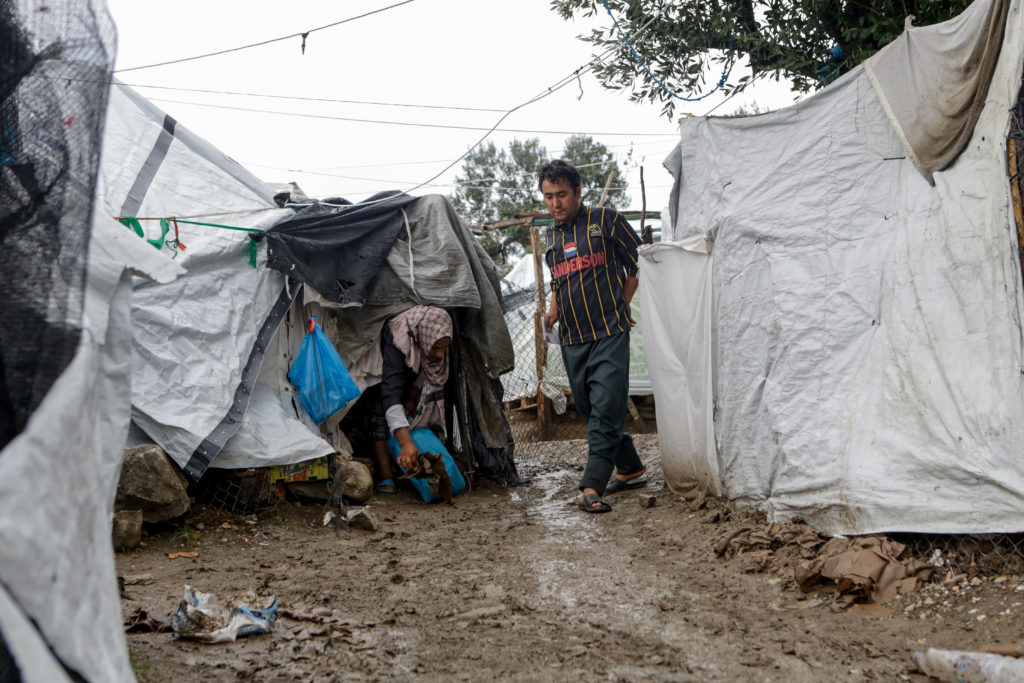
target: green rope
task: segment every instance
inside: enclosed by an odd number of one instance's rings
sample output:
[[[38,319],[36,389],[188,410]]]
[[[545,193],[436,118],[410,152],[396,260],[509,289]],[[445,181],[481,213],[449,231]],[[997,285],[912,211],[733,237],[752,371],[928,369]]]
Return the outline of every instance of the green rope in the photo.
[[[267,232],[263,229],[236,227],[238,226],[230,226],[226,225],[191,221],[180,219],[176,219],[178,223],[218,228],[231,230],[263,233]]]
[[[165,239],[170,229],[170,220],[174,220],[180,224],[184,224],[255,233],[266,233],[263,229],[241,227],[179,219],[173,219],[160,218],[161,234],[159,238],[147,239],[145,240],[159,250],[166,244]],[[131,228],[139,237],[145,239],[145,233],[138,218],[134,217],[121,217],[116,219],[127,227]],[[258,243],[250,236],[248,242],[249,262],[252,267],[257,268]]]
[[[141,238],[145,237],[144,231],[138,219],[131,217],[127,217],[118,219],[122,224],[134,230],[135,233]]]
[[[161,234],[159,238],[149,239],[146,240],[158,250],[162,248],[167,234],[170,228],[168,221],[165,219],[161,219],[160,222],[161,230]]]

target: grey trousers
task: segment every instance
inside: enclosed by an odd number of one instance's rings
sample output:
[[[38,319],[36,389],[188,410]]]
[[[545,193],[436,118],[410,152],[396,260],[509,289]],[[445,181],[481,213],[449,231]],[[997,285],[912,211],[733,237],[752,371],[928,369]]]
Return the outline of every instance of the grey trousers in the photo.
[[[630,435],[623,431],[623,419],[627,408],[629,369],[629,332],[603,338],[593,342],[562,346],[562,358],[567,371],[576,409],[587,423],[589,455],[579,489],[591,488],[603,495],[614,469],[624,476],[643,470],[644,466],[636,450]]]

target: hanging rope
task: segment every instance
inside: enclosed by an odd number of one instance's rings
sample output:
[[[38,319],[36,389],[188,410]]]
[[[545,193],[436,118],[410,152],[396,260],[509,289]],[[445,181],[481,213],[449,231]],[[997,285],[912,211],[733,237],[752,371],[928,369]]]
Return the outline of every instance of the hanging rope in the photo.
[[[696,97],[685,97],[668,88],[660,79],[656,77],[636,50],[622,29],[612,13],[607,0],[602,0],[606,10],[623,40],[630,49],[634,57],[648,75],[663,91],[676,98],[684,101],[691,102],[703,100],[723,87],[728,79],[735,61],[735,56],[730,54],[729,59],[715,88],[703,95]]]

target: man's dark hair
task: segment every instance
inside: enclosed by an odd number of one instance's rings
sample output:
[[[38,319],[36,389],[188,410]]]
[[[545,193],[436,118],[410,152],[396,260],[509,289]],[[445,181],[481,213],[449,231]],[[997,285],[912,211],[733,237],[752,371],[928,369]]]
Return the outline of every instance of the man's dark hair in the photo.
[[[568,181],[573,190],[581,188],[581,176],[579,172],[575,167],[561,159],[556,159],[545,165],[538,173],[538,189],[543,190],[542,186],[545,181],[553,183],[557,183],[563,180]]]

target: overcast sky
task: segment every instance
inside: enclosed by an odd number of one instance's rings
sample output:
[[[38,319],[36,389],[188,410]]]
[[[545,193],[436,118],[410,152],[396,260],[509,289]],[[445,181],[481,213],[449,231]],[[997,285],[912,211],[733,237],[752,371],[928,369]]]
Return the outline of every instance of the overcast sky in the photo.
[[[611,26],[611,19],[603,12],[586,24],[566,22],[549,9],[549,0],[486,2],[478,0],[417,0],[307,35],[304,55],[299,37],[215,56],[137,70],[132,68],[220,51],[300,33],[396,4],[403,0],[295,1],[183,0],[161,3],[107,0],[118,31],[117,78],[137,89],[180,122],[269,182],[296,181],[311,196],[341,195],[355,202],[382,189],[410,189],[432,178],[467,151],[507,112],[544,93],[591,60],[592,47],[576,38],[592,25]],[[487,139],[504,148],[514,138],[539,137],[552,156],[557,156],[567,136],[574,133],[590,134],[621,158],[632,148],[633,160],[644,167],[649,210],[663,209],[672,180],[661,164],[677,140],[675,122],[661,115],[659,105],[630,103],[626,93],[605,90],[587,73],[563,88],[508,115]],[[714,114],[728,113],[754,100],[763,108],[777,108],[793,101],[793,95],[773,83],[722,104]],[[413,194],[452,193],[459,164]],[[717,93],[697,103],[681,103],[678,111],[701,115],[723,102]],[[640,208],[639,172],[634,168],[627,176],[633,207]],[[746,71],[737,65],[730,78],[739,79]]]

